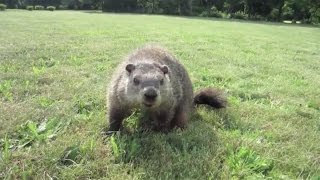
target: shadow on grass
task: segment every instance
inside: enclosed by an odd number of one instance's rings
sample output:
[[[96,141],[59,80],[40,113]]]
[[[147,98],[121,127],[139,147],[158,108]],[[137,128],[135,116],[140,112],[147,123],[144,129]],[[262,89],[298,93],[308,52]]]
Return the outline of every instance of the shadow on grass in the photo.
[[[222,154],[225,152],[223,146],[221,145],[214,129],[211,125],[202,121],[192,121],[186,130],[175,130],[167,134],[151,132],[145,133],[123,134],[125,135],[111,137],[110,141],[112,146],[113,152],[116,157],[116,163],[132,163],[136,169],[143,169],[144,173],[144,178],[148,179],[152,178],[163,179],[178,179],[189,178],[204,179],[213,178],[215,179],[220,177],[220,171],[223,165]]]

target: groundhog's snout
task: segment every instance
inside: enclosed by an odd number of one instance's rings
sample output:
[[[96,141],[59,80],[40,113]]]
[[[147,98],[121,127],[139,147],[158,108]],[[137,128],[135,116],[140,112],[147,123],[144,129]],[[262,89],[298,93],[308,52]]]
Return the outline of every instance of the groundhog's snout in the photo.
[[[151,87],[152,88],[146,88],[144,91],[144,96],[146,100],[155,100],[157,96],[157,93],[155,89]]]
[[[145,105],[150,106],[155,103],[156,99],[158,95],[156,89],[152,87],[146,87],[148,88],[144,88],[143,95],[144,93],[144,97]]]

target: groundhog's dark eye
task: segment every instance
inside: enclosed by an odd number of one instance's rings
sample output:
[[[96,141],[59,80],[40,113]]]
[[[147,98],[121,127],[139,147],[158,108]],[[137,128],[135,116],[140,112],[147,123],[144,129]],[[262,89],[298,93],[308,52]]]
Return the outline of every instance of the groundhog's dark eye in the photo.
[[[161,79],[160,82],[161,85],[165,84],[164,83],[164,79]]]
[[[134,77],[133,81],[135,85],[139,85],[140,82],[139,79],[135,78]]]

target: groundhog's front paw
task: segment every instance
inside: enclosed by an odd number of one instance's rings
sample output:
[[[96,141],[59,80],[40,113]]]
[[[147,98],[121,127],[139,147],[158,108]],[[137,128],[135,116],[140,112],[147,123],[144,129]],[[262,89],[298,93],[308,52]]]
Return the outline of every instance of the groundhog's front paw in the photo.
[[[110,136],[118,133],[120,131],[107,130],[105,129],[101,131],[101,135],[104,136]]]
[[[120,131],[108,131],[104,134],[107,136],[108,136],[118,133]]]

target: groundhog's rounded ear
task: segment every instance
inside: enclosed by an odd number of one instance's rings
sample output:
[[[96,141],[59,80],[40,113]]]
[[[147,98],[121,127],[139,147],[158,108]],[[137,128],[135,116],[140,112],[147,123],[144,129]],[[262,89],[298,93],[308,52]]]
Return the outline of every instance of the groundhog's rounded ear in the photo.
[[[162,67],[161,65],[161,70],[162,70],[164,74],[166,74],[170,71],[169,70],[168,66],[164,65]]]
[[[127,64],[129,65],[126,65],[126,70],[130,73],[135,69],[135,65],[131,64]]]

